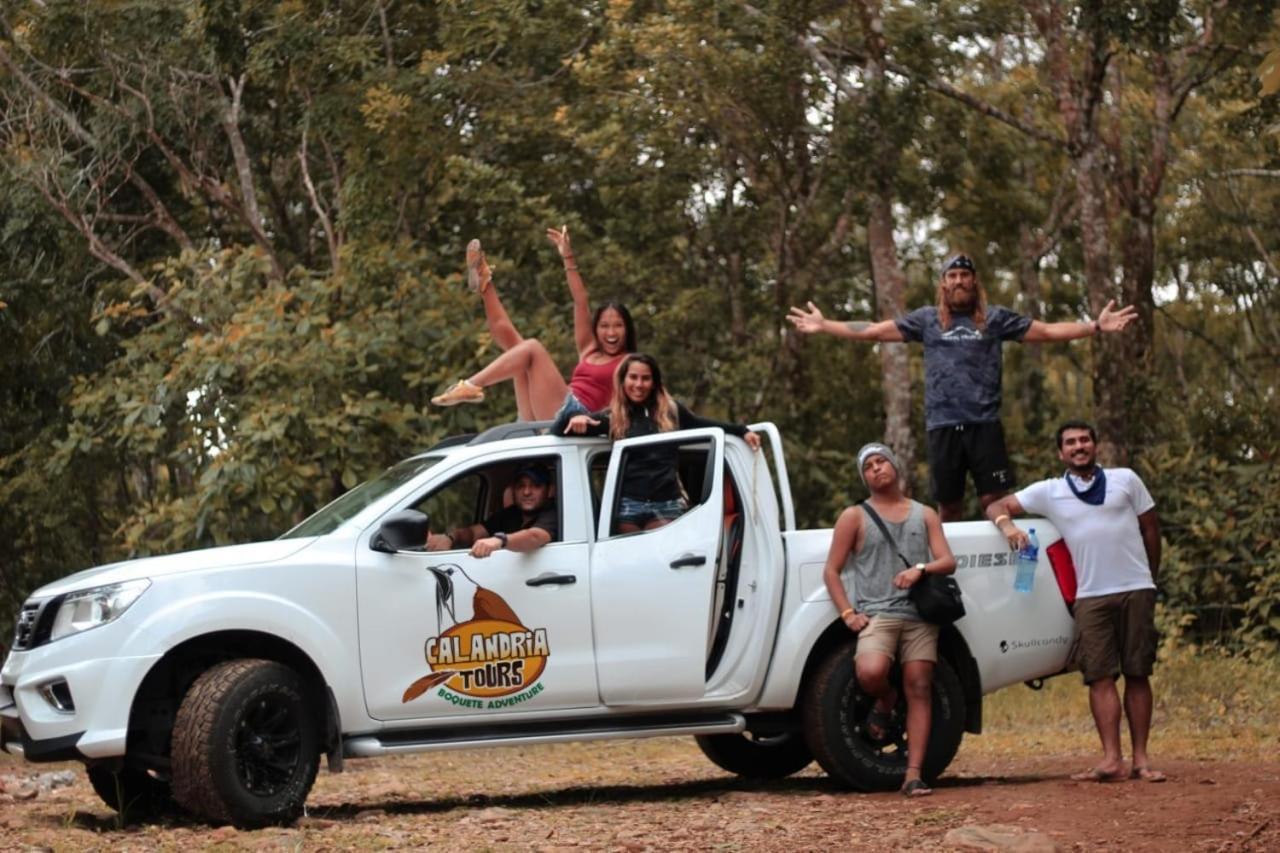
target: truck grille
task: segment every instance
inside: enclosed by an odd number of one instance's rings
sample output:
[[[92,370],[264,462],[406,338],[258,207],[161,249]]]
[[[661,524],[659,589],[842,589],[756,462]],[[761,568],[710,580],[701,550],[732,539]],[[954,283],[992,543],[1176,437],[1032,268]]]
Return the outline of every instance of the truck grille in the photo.
[[[13,646],[14,651],[25,650],[31,648],[35,641],[36,629],[42,602],[27,602],[23,606],[18,617],[16,625]]]

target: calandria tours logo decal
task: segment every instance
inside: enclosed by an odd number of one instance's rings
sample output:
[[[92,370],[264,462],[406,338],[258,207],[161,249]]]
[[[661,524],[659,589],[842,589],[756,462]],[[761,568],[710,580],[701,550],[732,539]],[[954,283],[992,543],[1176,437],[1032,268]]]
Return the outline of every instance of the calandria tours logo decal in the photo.
[[[546,628],[527,628],[506,601],[498,594],[477,584],[473,598],[473,617],[460,623],[455,615],[453,573],[454,569],[475,584],[460,566],[453,564],[446,567],[428,567],[436,579],[437,630],[442,624],[446,611],[454,624],[424,642],[424,653],[430,671],[409,685],[402,697],[402,703],[407,703],[434,689],[436,696],[459,707],[482,709],[504,708],[527,701],[542,692],[544,685],[538,682],[551,655]]]

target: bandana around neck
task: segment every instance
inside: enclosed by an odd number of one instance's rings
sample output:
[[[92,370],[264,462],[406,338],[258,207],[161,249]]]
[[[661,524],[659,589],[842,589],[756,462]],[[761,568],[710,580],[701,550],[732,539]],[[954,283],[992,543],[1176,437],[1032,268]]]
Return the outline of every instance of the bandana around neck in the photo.
[[[1076,498],[1088,504],[1098,506],[1102,505],[1105,499],[1106,487],[1106,479],[1104,469],[1100,466],[1095,466],[1094,475],[1088,487],[1082,491],[1077,488],[1070,471],[1064,475],[1070,489]]]

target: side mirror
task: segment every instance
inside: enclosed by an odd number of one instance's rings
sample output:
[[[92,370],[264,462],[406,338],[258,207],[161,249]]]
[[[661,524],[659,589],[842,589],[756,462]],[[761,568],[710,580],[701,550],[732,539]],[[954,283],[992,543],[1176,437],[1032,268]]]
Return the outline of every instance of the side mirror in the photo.
[[[429,529],[429,519],[426,514],[413,510],[404,510],[393,514],[384,519],[370,541],[370,549],[385,553],[393,553],[406,550],[421,550],[425,545]]]

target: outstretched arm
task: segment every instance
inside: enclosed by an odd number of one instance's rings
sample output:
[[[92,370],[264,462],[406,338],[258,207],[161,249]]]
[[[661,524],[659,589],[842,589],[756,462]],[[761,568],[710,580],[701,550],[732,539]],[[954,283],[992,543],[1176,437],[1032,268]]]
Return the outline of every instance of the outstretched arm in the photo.
[[[575,256],[572,249],[567,225],[562,225],[560,229],[548,228],[546,235],[556,247],[563,261],[567,282],[573,299],[575,343],[581,358],[596,348],[595,334],[591,322],[591,312],[588,294],[584,282],[579,273]]]
[[[1114,311],[1114,300],[1110,300],[1095,321],[1076,321],[1045,323],[1037,320],[1032,322],[1022,340],[1026,342],[1039,342],[1068,341],[1100,334],[1121,331],[1137,319],[1137,309],[1131,305]]]
[[[855,340],[893,342],[902,342],[903,338],[895,321],[889,320],[876,322],[860,321],[843,322],[826,319],[813,302],[807,302],[807,310],[792,306],[787,318],[795,327],[797,331],[803,334],[824,333]]]

